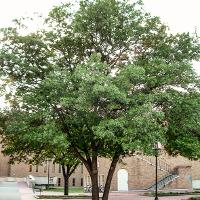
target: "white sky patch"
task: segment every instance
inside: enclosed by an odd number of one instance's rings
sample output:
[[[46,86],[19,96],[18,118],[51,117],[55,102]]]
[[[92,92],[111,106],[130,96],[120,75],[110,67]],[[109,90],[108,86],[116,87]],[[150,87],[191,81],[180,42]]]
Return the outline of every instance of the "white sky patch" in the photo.
[[[59,5],[61,2],[61,0],[0,0],[0,26],[3,27],[1,26],[5,27],[11,24],[12,19],[19,18],[23,16],[26,16],[31,15],[36,12],[40,14],[47,15],[49,10],[55,5]]]
[[[200,33],[200,11],[199,13],[200,7],[200,0],[144,0],[145,10],[146,10],[150,11],[153,15],[160,16],[163,22],[170,26],[170,30],[174,32],[194,32],[196,26],[198,32]]]
[[[160,16],[163,22],[170,26],[170,29],[174,32],[181,32],[186,31],[193,32],[195,28],[200,29],[200,11],[199,13],[200,5],[200,0],[143,0],[145,9],[153,14],[153,15]],[[0,27],[4,26],[8,26],[11,22],[12,19],[21,17],[22,16],[32,15],[33,12],[41,13],[45,16],[52,7],[59,4],[69,2],[74,3],[75,0],[21,0],[0,0]]]
[[[200,11],[199,13],[200,6],[200,0],[143,0],[144,4],[144,9],[152,14],[152,15],[159,16],[164,23],[169,26],[172,32],[187,32],[194,33],[195,29],[200,35]],[[0,27],[6,27],[11,25],[13,19],[22,17],[23,16],[33,16],[34,13],[42,14],[43,16],[47,16],[48,13],[54,6],[69,2],[72,3],[76,2],[78,0],[0,0]],[[40,24],[37,19],[35,22],[31,22],[31,29],[35,31]],[[200,67],[198,67],[198,63],[196,63],[195,67],[200,75]]]

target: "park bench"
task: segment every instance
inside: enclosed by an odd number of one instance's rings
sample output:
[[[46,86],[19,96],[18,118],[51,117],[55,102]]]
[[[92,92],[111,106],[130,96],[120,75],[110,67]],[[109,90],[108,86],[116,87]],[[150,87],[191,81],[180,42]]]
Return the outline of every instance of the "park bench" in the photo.
[[[44,186],[42,185],[38,185],[32,184],[32,189],[34,194],[36,194],[36,192],[39,192],[40,196],[42,192],[44,188]]]

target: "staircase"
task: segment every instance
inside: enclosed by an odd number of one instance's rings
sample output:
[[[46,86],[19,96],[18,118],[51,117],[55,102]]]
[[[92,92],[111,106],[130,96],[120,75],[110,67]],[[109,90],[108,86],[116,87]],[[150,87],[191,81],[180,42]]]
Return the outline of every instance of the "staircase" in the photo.
[[[172,182],[179,177],[178,175],[174,174],[170,174],[166,176],[159,180],[157,184],[157,188],[160,189],[161,189],[167,185]],[[153,190],[153,192],[156,188],[156,183],[155,183],[148,188],[147,189],[149,190]]]
[[[158,170],[159,170],[163,171],[167,173],[171,173],[173,170],[170,165],[169,165],[163,161],[162,161],[158,159]],[[155,161],[155,157],[148,157],[141,155],[135,155],[137,158],[149,164],[149,165],[156,166]]]
[[[180,176],[174,172],[170,165],[169,165],[163,161],[159,160],[158,161],[158,170],[165,172],[166,172],[166,176],[162,177],[159,181],[158,179],[157,187],[158,189],[162,189],[163,188],[167,185],[172,182]],[[137,158],[147,163],[152,166],[156,166],[155,163],[155,158],[153,157],[148,157],[141,155],[135,155]],[[154,182],[151,186],[146,189],[150,190],[155,190],[156,188],[156,183]]]

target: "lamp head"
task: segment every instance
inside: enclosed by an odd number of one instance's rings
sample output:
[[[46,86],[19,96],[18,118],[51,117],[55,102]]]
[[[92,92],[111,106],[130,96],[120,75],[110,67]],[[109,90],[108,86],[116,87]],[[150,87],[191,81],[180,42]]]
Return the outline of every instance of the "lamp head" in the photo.
[[[162,146],[160,142],[156,142],[155,144],[154,142],[154,148],[155,150],[159,150],[163,147]]]

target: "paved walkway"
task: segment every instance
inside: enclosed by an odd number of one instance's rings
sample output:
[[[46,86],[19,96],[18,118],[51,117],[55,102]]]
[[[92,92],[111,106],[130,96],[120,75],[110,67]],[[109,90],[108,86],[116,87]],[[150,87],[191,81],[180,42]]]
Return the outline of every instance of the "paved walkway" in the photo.
[[[21,200],[20,195],[19,189],[17,183],[15,182],[0,182],[0,200]]]
[[[21,199],[19,200],[36,200],[36,197],[35,199],[34,194],[31,188],[28,188],[26,183],[24,182],[18,182],[18,186],[21,197]]]
[[[32,189],[28,188],[26,183],[21,180],[17,180],[17,183],[15,180],[9,179],[11,180],[0,180],[0,200],[36,200],[36,198],[34,196]],[[154,197],[150,197],[142,196],[143,192],[135,191],[132,191],[128,192],[112,192],[110,193],[109,200],[154,200]],[[159,200],[188,200],[191,195],[186,195],[188,196],[177,196],[171,197],[173,196],[163,197],[159,197]],[[63,193],[42,192],[42,194],[56,194],[58,195]]]
[[[123,192],[125,193],[119,192],[121,193],[117,192],[112,192],[111,194],[110,192],[109,200],[154,200],[155,198],[156,197],[152,197],[142,196],[143,192]],[[159,197],[159,200],[187,200],[191,197],[193,196],[187,195],[183,196],[173,196],[163,197]]]

